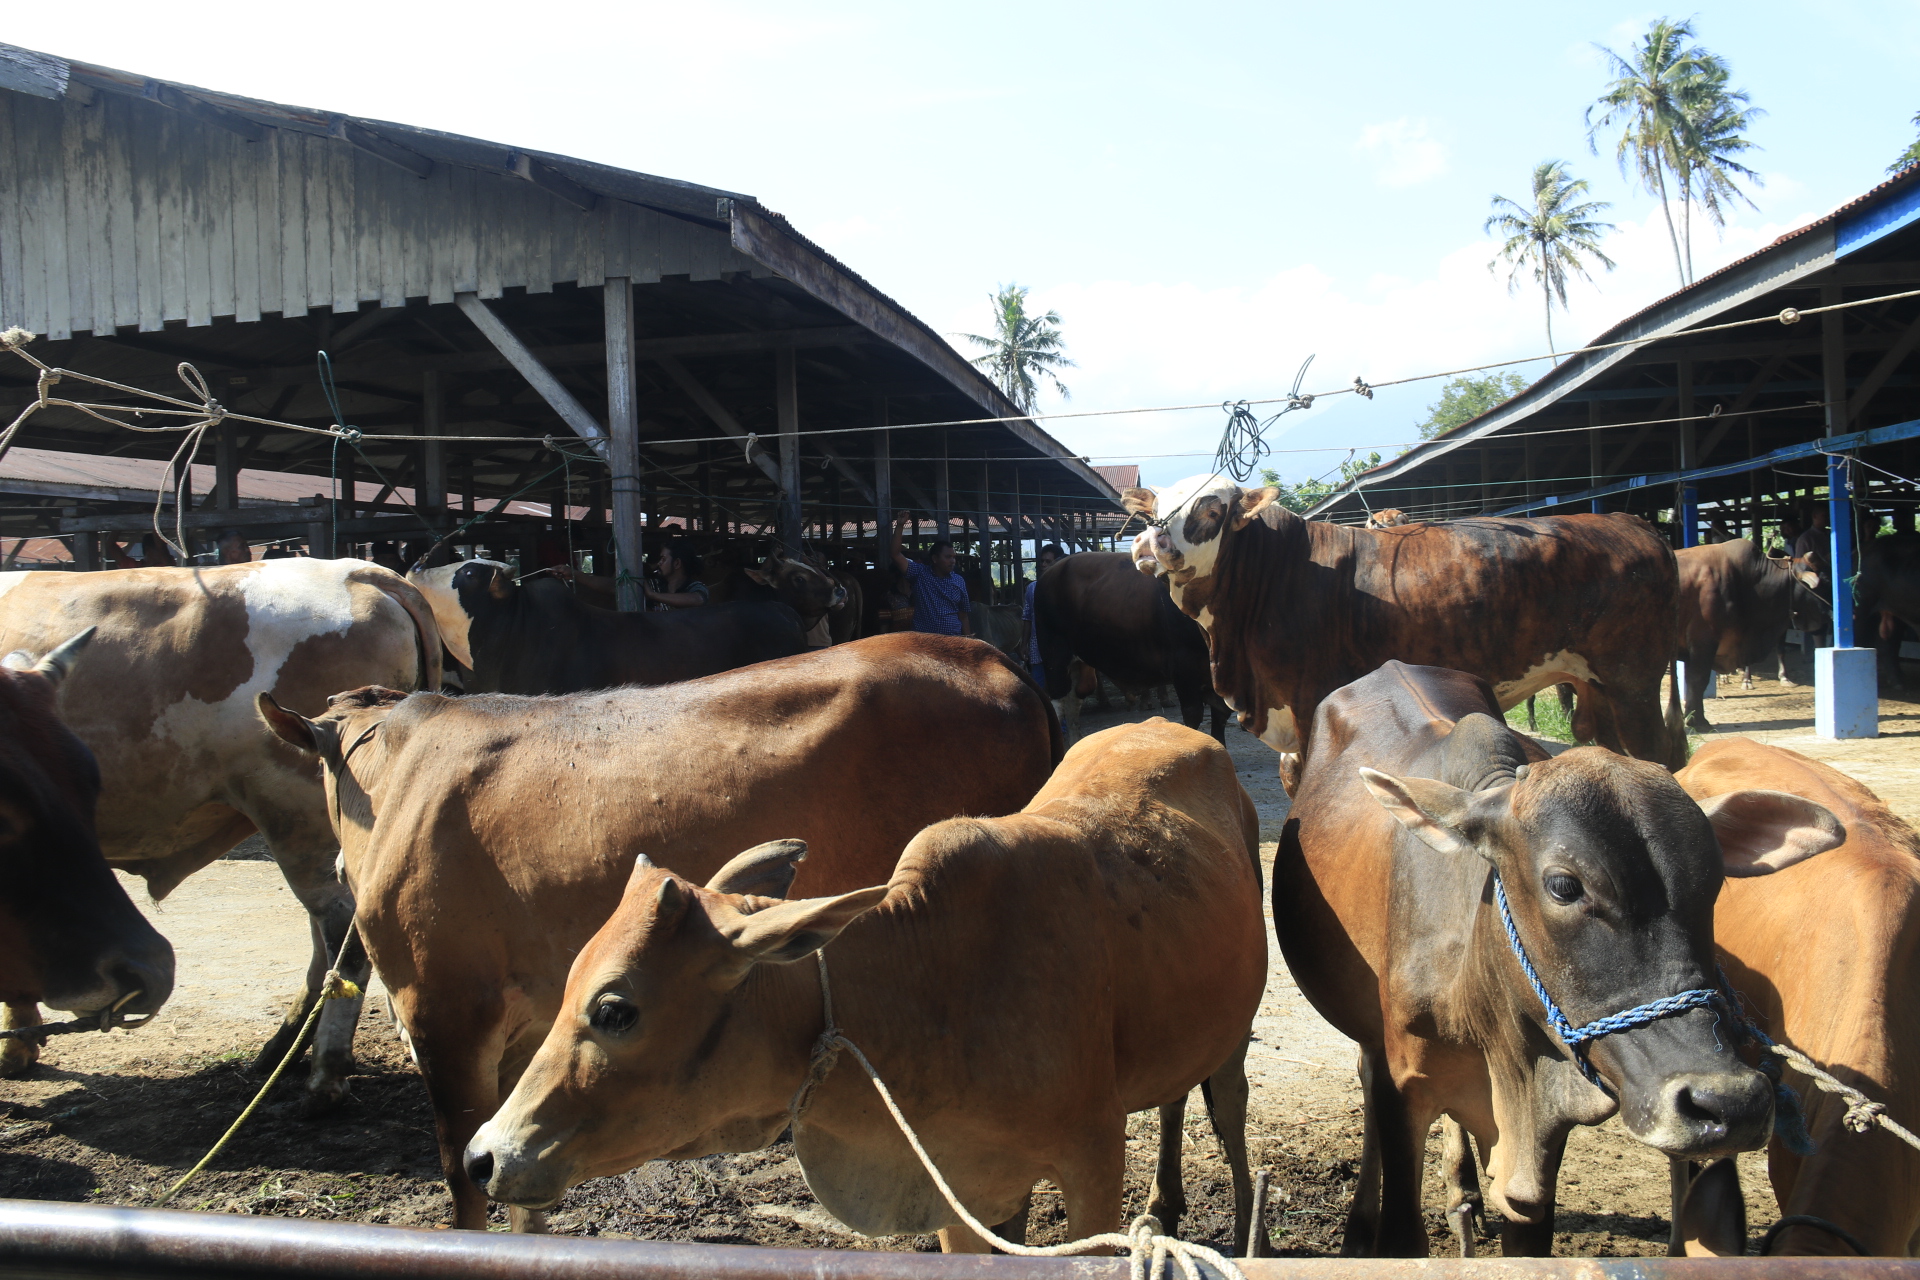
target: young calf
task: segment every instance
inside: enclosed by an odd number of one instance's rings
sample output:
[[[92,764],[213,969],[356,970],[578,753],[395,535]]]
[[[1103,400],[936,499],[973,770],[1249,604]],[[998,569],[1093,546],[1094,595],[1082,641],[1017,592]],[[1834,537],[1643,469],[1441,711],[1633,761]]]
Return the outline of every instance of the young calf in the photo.
[[[1489,1173],[1488,1200],[1505,1218],[1506,1253],[1549,1253],[1558,1166],[1571,1125],[1599,1123],[1617,1110],[1633,1136],[1676,1159],[1702,1159],[1761,1146],[1768,1137],[1773,1102],[1768,1080],[1739,1060],[1718,1004],[1712,914],[1723,877],[1772,872],[1840,843],[1840,824],[1820,805],[1775,791],[1734,790],[1701,807],[1660,767],[1587,747],[1548,760],[1505,725],[1487,683],[1461,672],[1391,662],[1324,701],[1274,866],[1275,930],[1300,988],[1323,1016],[1361,1045],[1366,1147],[1344,1247],[1349,1254],[1426,1254],[1420,1187],[1427,1129],[1445,1113],[1478,1139]]]
[[[1756,786],[1791,793],[1824,806],[1845,822],[1846,841],[1820,859],[1762,880],[1729,880],[1720,891],[1714,930],[1730,980],[1763,1030],[1888,1107],[1890,1116],[1910,1126],[1920,1119],[1920,1024],[1908,1002],[1920,981],[1920,837],[1868,789],[1843,773],[1788,750],[1734,737],[1708,744],[1675,779],[1701,804]],[[1781,1214],[1819,1220],[1780,1231],[1771,1253],[1853,1256],[1852,1240],[1873,1255],[1910,1256],[1920,1241],[1920,1154],[1887,1132],[1848,1133],[1845,1100],[1814,1089],[1789,1068],[1786,1080],[1802,1093],[1814,1153],[1796,1156],[1777,1138],[1768,1149],[1771,1179]],[[1690,1196],[1681,1220],[1695,1252],[1718,1243],[1742,1250],[1737,1181],[1731,1182],[1733,1198],[1719,1198],[1720,1221],[1705,1202],[1711,1180]]]
[[[825,1016],[819,967],[795,962],[825,947],[834,1022],[873,1062],[961,1201],[984,1223],[1008,1219],[1040,1177],[1059,1185],[1074,1238],[1119,1228],[1128,1112],[1180,1102],[1195,1084],[1207,1080],[1236,1184],[1236,1243],[1244,1241],[1251,1200],[1245,1173],[1243,1052],[1267,972],[1256,860],[1258,821],[1225,750],[1203,735],[1157,719],[1092,735],[1074,748],[1023,812],[1006,818],[949,820],[923,830],[905,850],[889,884],[833,897],[784,901],[737,891],[736,879],[765,881],[765,872],[730,866],[704,888],[645,862],[636,867],[617,912],[574,962],[560,1014],[512,1095],[467,1148],[467,1172],[496,1199],[532,1209],[553,1204],[577,1181],[625,1171],[648,1160],[763,1148],[794,1121],[796,1153],[823,1207],[867,1235],[939,1230],[947,1250],[985,1250],[940,1197],[856,1063],[846,1059],[800,1104]]]

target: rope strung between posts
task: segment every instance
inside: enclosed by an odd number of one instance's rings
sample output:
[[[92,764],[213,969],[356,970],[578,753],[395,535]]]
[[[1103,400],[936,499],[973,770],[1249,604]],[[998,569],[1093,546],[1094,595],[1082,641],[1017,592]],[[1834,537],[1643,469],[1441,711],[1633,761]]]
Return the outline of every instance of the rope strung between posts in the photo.
[[[354,998],[362,994],[359,987],[338,972],[356,934],[354,924],[350,920],[346,934],[332,966],[325,976],[320,994],[289,1050],[247,1106],[203,1157],[163,1194],[154,1200],[154,1206],[165,1206],[223,1150],[256,1111],[287,1069],[303,1050],[328,1002],[335,999]]]
[[[1322,392],[1253,399],[1235,403],[1253,407],[1277,404],[1295,408],[1295,400],[1310,401],[1350,393],[1371,399],[1374,390],[1547,360],[1647,345],[1682,336],[1693,336],[1767,324],[1793,325],[1806,317],[1919,297],[1919,289],[1803,309],[1785,308],[1774,314],[1590,345],[1569,351],[1528,356],[1374,382],[1356,376],[1351,385]],[[117,426],[133,425],[96,412],[96,407],[47,397],[46,390],[64,376],[134,395],[148,396],[178,407],[170,410],[150,408],[115,410],[137,414],[206,417],[208,403],[193,403],[63,369],[52,369],[21,348],[36,335],[16,327],[0,331],[0,344],[33,363],[53,380],[43,378],[40,392],[0,438],[0,459],[4,457],[20,424],[46,406],[70,407]],[[1141,406],[1118,409],[1025,414],[851,427],[802,434],[847,434],[1191,411],[1221,407],[1216,401],[1185,404]],[[500,443],[500,436],[362,434],[364,440],[405,442]],[[332,434],[333,428],[319,428],[222,410],[224,419],[314,434]],[[738,436],[720,435],[679,439],[675,443],[739,443]],[[148,430],[177,430],[182,428],[134,428]]]
[[[940,1193],[962,1222],[988,1244],[1006,1254],[1021,1257],[1057,1257],[1077,1255],[1096,1248],[1126,1249],[1130,1257],[1130,1280],[1166,1280],[1170,1262],[1178,1265],[1185,1280],[1206,1280],[1200,1264],[1204,1263],[1227,1280],[1246,1280],[1236,1264],[1213,1249],[1162,1234],[1160,1222],[1150,1214],[1137,1217],[1127,1232],[1108,1232],[1053,1246],[1031,1246],[1003,1240],[970,1212],[948,1184],[876,1069],[861,1050],[841,1032],[835,1020],[829,974],[823,948],[815,952],[822,992],[825,1028],[815,1042],[807,1075],[790,1102],[790,1119],[796,1133],[817,1089],[834,1068],[842,1051],[850,1052],[868,1076],[896,1124]]]

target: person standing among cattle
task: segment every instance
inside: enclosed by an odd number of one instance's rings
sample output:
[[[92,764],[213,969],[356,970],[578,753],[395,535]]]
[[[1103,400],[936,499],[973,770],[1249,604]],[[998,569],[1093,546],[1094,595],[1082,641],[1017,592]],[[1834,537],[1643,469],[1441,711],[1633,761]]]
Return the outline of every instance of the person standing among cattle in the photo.
[[[1020,650],[1035,678],[1045,684],[1044,668],[1034,610],[1035,591],[1040,577],[1062,557],[1062,549],[1056,544],[1048,543],[1037,553],[1034,579],[1026,585],[1023,596],[1021,618],[1023,626]]]
[[[914,630],[949,635],[972,635],[971,603],[965,582],[955,571],[957,557],[951,541],[943,538],[933,544],[924,563],[911,560],[902,549],[902,531],[912,514],[903,512],[895,518],[890,544],[892,562],[909,584],[914,599]]]
[[[708,603],[709,590],[705,583],[695,578],[693,559],[683,543],[676,540],[663,545],[656,561],[656,576],[644,589],[649,609],[657,611],[698,607]],[[658,590],[652,583],[659,583]]]

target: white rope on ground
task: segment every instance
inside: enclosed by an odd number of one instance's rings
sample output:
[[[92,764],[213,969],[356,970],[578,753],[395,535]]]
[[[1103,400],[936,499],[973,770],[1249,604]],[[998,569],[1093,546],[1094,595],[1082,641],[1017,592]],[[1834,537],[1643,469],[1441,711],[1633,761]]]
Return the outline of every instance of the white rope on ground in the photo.
[[[861,1050],[839,1031],[834,1015],[830,982],[823,948],[815,952],[821,985],[825,1027],[815,1044],[807,1075],[790,1102],[791,1121],[796,1131],[818,1086],[832,1070],[842,1049],[852,1054],[867,1075],[905,1138],[946,1202],[966,1226],[990,1246],[1012,1256],[1041,1258],[1079,1255],[1098,1248],[1126,1249],[1130,1258],[1130,1280],[1166,1280],[1169,1261],[1178,1265],[1185,1280],[1207,1280],[1200,1264],[1205,1263],[1227,1280],[1246,1280],[1236,1263],[1208,1247],[1161,1234],[1161,1223],[1150,1214],[1137,1217],[1127,1232],[1107,1232],[1053,1246],[1032,1246],[1004,1240],[971,1213],[948,1184],[882,1078]]]
[[[1766,1046],[1769,1051],[1784,1059],[1802,1073],[1808,1076],[1821,1091],[1841,1097],[1849,1104],[1843,1120],[1844,1126],[1856,1134],[1863,1134],[1877,1124],[1916,1149],[1920,1149],[1920,1137],[1886,1115],[1885,1104],[1873,1101],[1860,1091],[1845,1084],[1821,1068],[1803,1053],[1779,1042],[1773,1042]]]

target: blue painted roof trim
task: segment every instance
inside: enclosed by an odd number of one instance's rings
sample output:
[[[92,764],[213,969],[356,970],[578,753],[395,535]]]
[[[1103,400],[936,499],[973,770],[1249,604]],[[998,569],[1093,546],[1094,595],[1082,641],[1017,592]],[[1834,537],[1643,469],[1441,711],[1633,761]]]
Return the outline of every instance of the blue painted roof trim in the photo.
[[[1690,472],[1677,471],[1638,477],[1574,493],[1554,495],[1507,507],[1491,514],[1497,516],[1516,516],[1545,507],[1564,503],[1583,502],[1651,484],[1661,485],[1726,476],[1763,468],[1820,454],[1849,452],[1861,448],[1920,437],[1920,419],[1859,432],[1823,438],[1796,445],[1786,446],[1749,459],[1697,469]]]
[[[1840,218],[1835,229],[1835,257],[1843,258],[1920,219],[1920,183],[1916,183],[1886,201],[1862,212]]]

